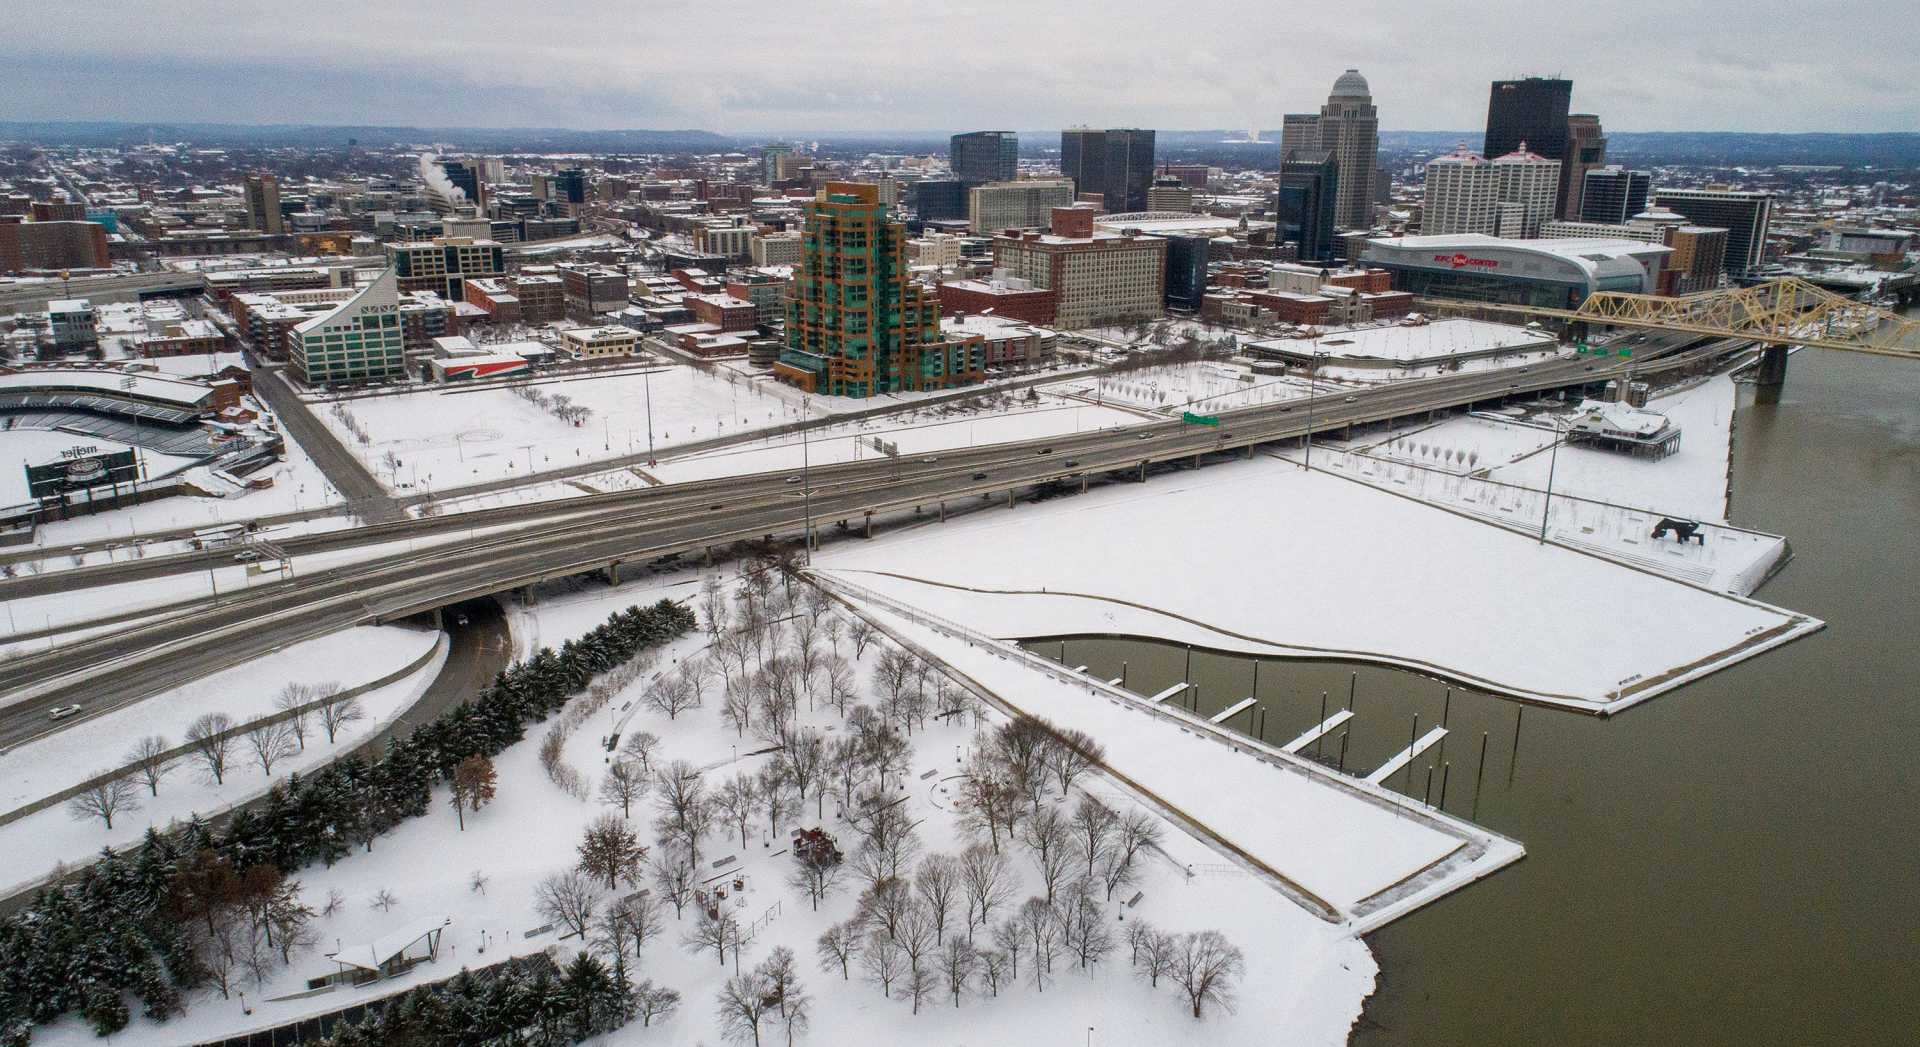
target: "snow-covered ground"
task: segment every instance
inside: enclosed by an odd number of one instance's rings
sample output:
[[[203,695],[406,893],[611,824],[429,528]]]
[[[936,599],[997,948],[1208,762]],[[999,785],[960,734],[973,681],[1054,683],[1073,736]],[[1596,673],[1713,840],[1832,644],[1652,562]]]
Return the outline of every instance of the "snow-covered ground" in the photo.
[[[0,896],[44,876],[58,864],[84,861],[104,847],[137,842],[149,827],[162,827],[197,813],[206,816],[264,793],[273,781],[328,761],[343,747],[381,727],[412,704],[433,680],[445,658],[443,634],[399,627],[364,627],[296,645],[269,657],[252,661],[12,749],[0,758],[0,775],[9,808],[47,796],[127,762],[126,754],[137,740],[161,734],[170,746],[182,744],[186,726],[201,713],[227,713],[237,725],[273,713],[273,701],[287,682],[339,683],[343,689],[363,684],[405,667],[423,654],[434,653],[419,670],[396,682],[357,697],[365,718],[344,726],[335,744],[329,745],[316,717],[310,717],[305,748],[274,765],[272,779],[262,773],[244,739],[235,739],[221,785],[211,784],[191,757],[180,758],[152,797],[144,784],[136,786],[141,809],[116,816],[110,831],[99,820],[75,821],[62,803],[0,827],[0,885]]]
[[[1558,412],[1548,411],[1524,418],[1482,414],[1451,418],[1439,424],[1406,428],[1390,436],[1315,447],[1314,464],[1387,490],[1531,532],[1541,524],[1548,470],[1552,472],[1554,496],[1548,538],[1720,591],[1749,595],[1788,552],[1784,537],[1718,525],[1725,513],[1734,388],[1731,378],[1718,376],[1652,403],[1684,428],[1681,452],[1658,462],[1577,445],[1551,450]],[[1697,519],[1709,524],[1704,544],[1652,537],[1653,526],[1665,516]],[[1303,452],[1290,449],[1285,456],[1300,461]]]
[[[1041,387],[1044,391],[1070,394],[1103,403],[1128,406],[1165,413],[1177,413],[1184,410],[1210,412],[1305,397],[1310,393],[1306,379],[1257,375],[1248,367],[1220,362],[1187,362],[1099,376],[1089,376]]]
[[[1161,851],[1142,853],[1141,901],[1124,915],[1172,931],[1219,929],[1246,952],[1246,976],[1238,983],[1238,1009],[1194,1021],[1166,982],[1152,990],[1133,975],[1125,945],[1088,973],[1061,957],[1043,993],[1035,989],[1023,958],[1021,978],[992,997],[974,991],[958,1006],[938,995],[914,1015],[908,1002],[884,998],[875,985],[819,967],[813,943],[824,928],[851,915],[858,890],[845,886],[814,912],[786,880],[790,860],[757,819],[743,848],[737,830],[723,825],[706,839],[703,878],[746,885],[727,899],[743,924],[756,925],[742,962],[756,964],[779,944],[795,951],[802,982],[815,1000],[808,1042],[862,1044],[909,1042],[1085,1042],[1117,1044],[1207,1044],[1266,1042],[1281,1028],[1291,1044],[1342,1044],[1378,969],[1353,929],[1318,919],[1259,878],[1168,821]],[[450,920],[440,960],[376,987],[274,1002],[334,968],[321,951],[307,954],[247,998],[252,1014],[242,1014],[240,1001],[204,995],[161,1031],[137,1016],[124,1038],[189,1041],[274,1025],[514,954],[580,946],[552,931],[528,933],[545,922],[532,909],[533,889],[542,877],[575,864],[574,848],[587,821],[610,809],[563,793],[542,774],[537,753],[542,726],[497,758],[498,798],[457,831],[442,789],[431,811],[331,867],[299,870],[305,900],[318,907],[336,890],[344,905],[316,923],[323,943],[370,941],[397,925],[428,918]],[[682,993],[679,1012],[648,1029],[634,1023],[603,1042],[690,1045],[718,1041],[714,993],[733,967],[679,941],[694,918],[678,921],[667,907],[664,932],[647,946],[637,973]],[[610,717],[628,706],[626,732],[649,731],[662,738],[655,760],[684,759],[704,768],[712,788],[737,771],[758,771],[764,743],[724,726],[717,696],[675,720],[637,702],[644,681],[611,699]],[[973,739],[972,724],[960,716],[917,731],[902,795],[928,851],[956,852],[962,844],[947,780]],[[536,627],[538,643],[554,645],[630,603],[690,593],[689,577],[554,595],[516,613],[515,632]],[[569,738],[564,757],[594,785],[605,770],[601,719],[593,716]],[[856,837],[831,804],[782,821],[777,840],[793,827],[822,825],[850,851]],[[36,1033],[36,1043],[77,1045],[95,1038],[72,1017]],[[1039,879],[1026,853],[1009,854],[1019,884],[1010,907],[1039,890]],[[837,713],[801,702],[800,720],[835,735],[844,727]],[[697,655],[707,637],[693,634],[660,653],[660,668]],[[1096,778],[1084,788],[1123,808],[1137,802],[1110,781]],[[876,643],[859,662],[860,693],[870,702],[877,690],[869,674],[882,646]],[[632,813],[635,826],[650,841],[651,804]],[[368,904],[383,889],[398,899],[389,913]],[[484,892],[472,888],[475,871],[486,875]],[[711,863],[729,855],[738,859],[716,872]]]
[[[510,478],[586,462],[647,452],[650,424],[656,449],[809,418],[800,406],[765,392],[760,384],[743,377],[734,382],[688,366],[669,365],[600,375],[534,380],[530,385],[550,397],[564,397],[593,412],[582,424],[569,423],[501,386],[456,385],[345,400],[343,406],[371,438],[362,445],[335,414],[333,404],[315,403],[312,409],[390,490],[405,485],[440,489]],[[401,462],[397,470],[386,463],[388,453]]]
[[[1820,622],[1756,602],[1713,594],[1516,534],[1267,456],[969,519],[868,544],[847,544],[818,555],[817,565],[937,615],[999,638],[1085,632],[1153,636],[1237,651],[1366,658],[1442,674],[1487,689],[1593,711],[1613,711],[1819,627]]]

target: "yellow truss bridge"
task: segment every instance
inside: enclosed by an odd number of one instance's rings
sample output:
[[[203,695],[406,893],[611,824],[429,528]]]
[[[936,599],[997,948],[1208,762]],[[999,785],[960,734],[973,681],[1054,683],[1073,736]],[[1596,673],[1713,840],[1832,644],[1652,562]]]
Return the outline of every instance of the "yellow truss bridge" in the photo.
[[[1677,297],[1611,292],[1594,292],[1575,310],[1457,301],[1431,301],[1422,304],[1444,310],[1462,309],[1549,317],[1592,324],[1655,329],[1759,342],[1772,346],[1805,346],[1920,360],[1920,322],[1834,293],[1792,276],[1748,287],[1724,289]]]

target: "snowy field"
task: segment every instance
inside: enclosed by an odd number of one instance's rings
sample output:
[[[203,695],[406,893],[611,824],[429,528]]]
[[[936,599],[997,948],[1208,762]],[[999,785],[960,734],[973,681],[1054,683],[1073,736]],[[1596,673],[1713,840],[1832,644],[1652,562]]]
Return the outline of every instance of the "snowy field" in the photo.
[[[263,773],[245,739],[235,739],[222,783],[214,784],[192,757],[182,757],[160,783],[157,797],[142,783],[135,787],[140,809],[116,816],[110,831],[98,820],[75,821],[62,803],[0,827],[0,884],[10,885],[0,895],[46,875],[56,864],[82,862],[104,847],[136,843],[150,827],[160,828],[198,812],[204,817],[264,793],[273,780],[326,762],[343,747],[381,727],[412,704],[435,678],[446,655],[441,633],[395,627],[366,627],[299,644],[269,658],[253,661],[13,749],[0,759],[0,777],[9,807],[36,800],[127,762],[127,752],[140,738],[160,734],[170,746],[182,744],[187,724],[203,713],[227,713],[237,725],[272,713],[274,699],[287,682],[340,683],[344,689],[380,678],[438,647],[438,651],[417,673],[356,698],[365,718],[344,725],[330,746],[316,716],[310,716],[305,747],[273,765],[271,777]]]
[[[480,388],[460,385],[426,388],[396,395],[363,397],[345,401],[343,407],[368,434],[371,442],[361,444],[327,403],[315,403],[313,410],[389,489],[419,486],[441,489],[502,479],[607,458],[646,453],[650,420],[656,449],[800,420],[810,415],[743,376],[735,382],[683,365],[596,376],[535,380],[529,385],[550,397],[563,397],[593,412],[582,424],[571,423],[499,386]],[[397,470],[386,464],[389,453],[401,462]]]
[[[1163,836],[1159,847],[1140,854],[1139,901],[1113,929],[1143,920],[1169,931],[1220,929],[1245,952],[1245,975],[1237,982],[1237,1011],[1213,1010],[1196,1022],[1164,978],[1156,990],[1134,975],[1125,943],[1087,970],[1063,953],[1041,990],[1023,956],[1019,976],[993,994],[976,985],[956,1004],[942,989],[920,1006],[886,995],[854,964],[850,981],[818,961],[814,942],[825,928],[852,915],[858,890],[851,876],[815,910],[787,881],[789,829],[820,824],[851,853],[857,836],[829,798],[787,812],[771,832],[763,815],[745,833],[724,821],[705,837],[699,877],[727,890],[725,904],[753,934],[740,959],[751,966],[782,945],[795,953],[800,980],[815,1002],[805,1043],[1085,1043],[1154,1045],[1268,1042],[1282,1028],[1290,1044],[1342,1045],[1378,970],[1364,943],[1348,928],[1320,919],[1170,822],[1149,816]],[[333,866],[300,869],[303,897],[318,907],[335,891],[343,904],[315,924],[323,943],[370,941],[396,926],[423,919],[450,920],[440,960],[372,989],[346,989],[302,1000],[275,1000],[334,968],[321,951],[296,955],[293,966],[247,994],[251,1016],[236,1001],[205,994],[161,1032],[137,1015],[124,1038],[184,1042],[277,1024],[502,957],[554,948],[563,962],[581,943],[542,926],[533,908],[534,887],[547,874],[572,867],[583,826],[616,808],[574,797],[547,779],[537,756],[544,725],[497,758],[498,797],[458,831],[442,788],[431,811]],[[685,760],[701,768],[709,789],[766,766],[765,742],[722,721],[717,683],[709,686],[705,704],[672,719],[641,700],[652,672],[610,699],[608,716],[589,715],[564,743],[563,760],[585,776],[591,797],[607,768],[600,738],[609,717],[622,716],[626,738],[645,730],[661,739],[652,761]],[[680,1010],[646,1029],[635,1022],[600,1043],[690,1045],[720,1042],[714,995],[734,965],[680,939],[696,921],[693,908],[680,920],[663,905],[663,931],[644,947],[637,974],[680,992]],[[967,838],[954,813],[954,775],[974,744],[974,723],[961,715],[916,728],[904,772],[888,780],[928,852],[957,853]],[[690,576],[655,588],[640,584],[551,596],[515,615],[514,630],[536,629],[539,643],[554,645],[626,604],[693,592]],[[995,912],[996,920],[1042,889],[1036,865],[1021,846],[1004,842],[1013,891]],[[873,671],[887,642],[875,641],[860,658],[844,635],[833,646],[856,665],[858,701],[873,702],[881,690]],[[801,700],[797,720],[834,740],[849,728],[825,702]],[[654,670],[666,671],[700,655],[709,638],[696,633],[658,653]],[[1073,786],[1126,813],[1137,803],[1109,780],[1088,775]],[[98,1041],[71,1017],[36,1033],[35,1043],[76,1045]],[[650,843],[654,804],[649,796],[633,812],[629,823]],[[389,912],[368,904],[382,890],[397,899]],[[769,1044],[783,1040],[771,1021],[762,1030]],[[946,934],[966,933],[957,910]]]
[[[1450,676],[1482,688],[1593,711],[1612,711],[1818,627],[1821,623],[1777,608],[1712,594],[1551,545],[1272,458],[1257,458],[1041,504],[823,553],[817,564],[943,618],[1000,638],[1082,632],[1153,636],[1239,651],[1366,658]]]
[[[1098,402],[1173,414],[1186,410],[1212,412],[1305,397],[1309,394],[1309,383],[1303,379],[1257,375],[1251,369],[1232,364],[1209,362],[1188,362],[1069,381],[1043,387],[1046,391],[1070,394]],[[1323,393],[1329,384],[1321,383]]]

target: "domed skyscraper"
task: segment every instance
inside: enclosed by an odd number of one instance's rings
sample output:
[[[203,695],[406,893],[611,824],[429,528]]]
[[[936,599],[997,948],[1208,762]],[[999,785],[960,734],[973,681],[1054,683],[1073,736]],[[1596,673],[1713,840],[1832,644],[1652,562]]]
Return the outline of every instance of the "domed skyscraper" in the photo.
[[[1295,154],[1327,153],[1337,164],[1335,224],[1340,229],[1366,229],[1371,227],[1378,165],[1378,118],[1367,81],[1357,69],[1348,69],[1336,79],[1327,101],[1318,114],[1287,114],[1283,120],[1282,160]]]

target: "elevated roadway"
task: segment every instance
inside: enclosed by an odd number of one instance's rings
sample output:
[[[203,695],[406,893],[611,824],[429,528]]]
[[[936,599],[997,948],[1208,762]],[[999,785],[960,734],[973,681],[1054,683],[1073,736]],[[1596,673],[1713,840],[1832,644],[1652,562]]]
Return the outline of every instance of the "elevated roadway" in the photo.
[[[549,580],[776,534],[798,534],[809,513],[814,522],[858,519],[984,495],[1014,502],[1022,489],[1117,473],[1146,479],[1151,467],[1252,450],[1257,445],[1492,401],[1696,365],[1738,344],[1643,345],[1635,359],[1568,357],[1517,368],[1466,373],[1222,412],[1220,429],[1167,422],[898,459],[842,463],[811,470],[811,484],[790,483],[788,473],[767,473],[407,521],[284,542],[293,554],[470,530],[470,537],[411,552],[394,552],[222,597],[218,606],[197,602],[163,618],[103,633],[0,664],[0,725],[9,718],[43,716],[49,706],[75,701],[129,701],[304,639],[359,624],[385,621]],[[96,578],[126,580],[166,565],[140,562],[105,570]]]

